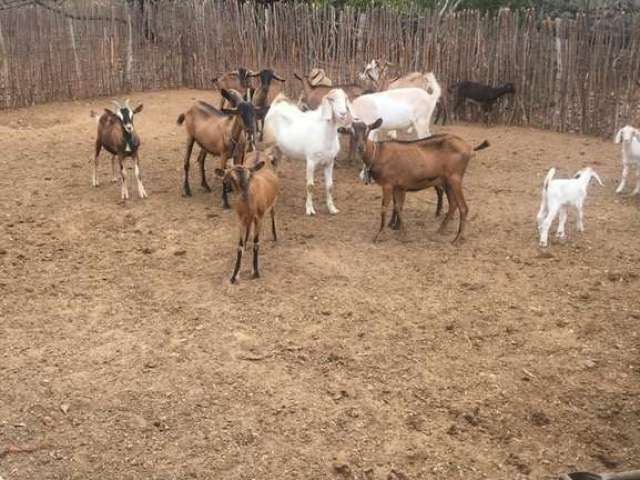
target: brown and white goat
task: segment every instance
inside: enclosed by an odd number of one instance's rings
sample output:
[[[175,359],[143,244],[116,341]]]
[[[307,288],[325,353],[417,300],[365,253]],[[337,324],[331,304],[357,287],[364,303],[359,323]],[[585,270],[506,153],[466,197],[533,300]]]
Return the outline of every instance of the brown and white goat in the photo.
[[[239,223],[239,239],[236,260],[230,283],[236,283],[238,274],[241,264],[242,256],[247,244],[253,227],[253,271],[252,278],[259,278],[259,241],[264,217],[266,213],[270,213],[271,219],[273,240],[277,241],[275,206],[279,191],[279,183],[277,177],[270,167],[265,167],[265,162],[261,157],[265,153],[251,152],[252,156],[246,160],[252,165],[236,165],[226,170],[216,169],[215,174],[229,184],[237,196],[235,207]]]
[[[385,60],[380,60],[374,59],[366,65],[359,76],[364,81],[377,91],[391,90],[402,88],[421,88],[431,93],[433,89],[428,75],[421,72],[415,71],[402,76],[390,76],[387,68],[395,65]],[[442,124],[445,125],[448,116],[447,107],[447,100],[445,91],[443,89],[436,105],[436,114],[434,124],[442,116],[443,121]]]
[[[449,207],[439,229],[441,234],[457,209],[460,209],[460,222],[454,242],[463,238],[468,208],[462,191],[462,181],[469,161],[477,150],[485,149],[490,144],[486,141],[474,148],[458,136],[446,134],[435,135],[426,139],[410,141],[390,141],[377,143],[367,140],[370,131],[380,127],[382,121],[379,119],[369,125],[359,122],[353,122],[352,129],[357,148],[366,166],[365,180],[371,178],[382,187],[383,192],[380,227],[374,239],[376,241],[385,226],[386,211],[392,198],[397,225],[404,231],[401,215],[406,193],[437,186],[443,187],[447,196]]]
[[[334,85],[334,86],[319,85],[313,86],[306,77],[305,79],[295,72],[294,75],[302,84],[304,91],[304,102],[310,110],[314,110],[320,106],[324,97],[332,90],[336,89],[340,89],[344,91],[350,101],[366,93],[371,93],[371,91],[359,85],[355,84]]]
[[[252,87],[250,78],[253,71],[241,67],[236,70],[228,72],[218,77],[212,79],[213,83],[221,90],[234,90],[238,92],[242,98],[248,98],[248,93]],[[226,99],[223,95],[219,107],[221,109],[225,107]]]
[[[138,105],[135,109],[131,109],[128,98],[123,106],[114,99],[115,111],[105,108],[104,113],[97,118],[97,135],[95,143],[95,151],[92,182],[94,187],[100,185],[97,176],[98,158],[102,148],[112,154],[112,182],[116,182],[119,178],[121,185],[121,196],[123,200],[129,198],[125,175],[124,164],[125,158],[132,157],[134,164],[134,169],[137,185],[138,194],[140,198],[148,197],[141,180],[138,151],[140,144],[140,137],[134,132],[133,121],[134,115],[142,111],[143,105]],[[116,165],[116,157],[118,161],[119,171],[118,176]],[[91,112],[92,117],[97,115]]]
[[[232,90],[228,91],[223,89],[221,92],[224,98],[234,106],[235,110],[219,110],[204,101],[197,101],[187,112],[180,115],[177,120],[178,125],[185,124],[187,139],[186,151],[184,161],[184,173],[183,194],[191,197],[191,191],[189,183],[189,171],[190,159],[194,143],[198,144],[202,148],[197,158],[200,168],[202,188],[206,191],[211,191],[206,179],[204,164],[207,153],[220,156],[221,168],[225,169],[229,158],[233,158],[234,164],[242,163],[245,151],[245,143],[253,148],[256,129],[256,112],[251,102],[243,100],[237,92]],[[222,198],[224,208],[229,208],[227,196],[227,189],[223,187]]]

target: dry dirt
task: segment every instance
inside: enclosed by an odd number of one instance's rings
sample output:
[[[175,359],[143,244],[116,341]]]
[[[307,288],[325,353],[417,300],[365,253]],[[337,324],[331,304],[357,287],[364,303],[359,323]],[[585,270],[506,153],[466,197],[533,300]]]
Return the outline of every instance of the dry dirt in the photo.
[[[471,214],[465,243],[452,247],[455,221],[446,236],[436,234],[434,190],[408,195],[406,242],[389,230],[378,245],[371,242],[379,217],[380,188],[358,183],[358,166],[339,161],[335,172],[337,216],[328,216],[322,195],[317,196],[317,217],[304,217],[304,166],[289,160],[280,168],[283,190],[279,205],[281,240],[275,245],[264,235],[261,280],[249,280],[250,260],[246,258],[238,287],[227,284],[235,256],[235,215],[219,207],[220,184],[207,163],[214,194],[199,192],[196,171],[192,169],[193,198],[180,197],[184,131],[174,121],[194,98],[209,98],[208,92],[180,91],[133,95],[146,104],[135,125],[143,140],[141,158],[148,199],[120,202],[118,187],[110,183],[109,157],[103,156],[100,188],[90,187],[90,163],[95,124],[88,111],[110,105],[108,99],[47,105],[0,115],[0,162],[0,475],[5,480],[85,479],[478,479],[553,478],[560,472],[579,470],[601,471],[640,468],[640,201],[614,195],[620,169],[619,150],[610,141],[517,128],[455,125],[434,130],[456,132],[475,145],[487,137],[493,145],[472,160],[464,183]],[[606,186],[591,185],[586,210],[586,233],[580,236],[570,215],[568,240],[541,251],[536,244],[535,218],[543,175],[552,164],[565,176],[588,164],[595,165]]]

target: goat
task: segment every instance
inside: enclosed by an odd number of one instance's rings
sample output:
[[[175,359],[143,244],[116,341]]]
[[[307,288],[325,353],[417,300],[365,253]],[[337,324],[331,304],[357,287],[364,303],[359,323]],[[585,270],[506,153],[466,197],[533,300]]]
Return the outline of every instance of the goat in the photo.
[[[394,203],[393,208],[397,225],[404,234],[404,229],[401,218],[406,192],[417,191],[436,186],[444,188],[449,203],[448,210],[439,228],[439,232],[443,233],[446,226],[457,209],[461,210],[458,230],[453,242],[463,239],[468,208],[462,191],[462,182],[469,160],[473,157],[474,152],[488,147],[490,143],[486,141],[474,148],[458,136],[446,134],[435,135],[429,138],[410,141],[388,141],[378,143],[368,140],[370,132],[374,131],[380,127],[383,119],[379,118],[369,125],[359,121],[354,121],[352,130],[357,149],[365,164],[365,177],[372,179],[381,186],[383,192],[380,227],[373,240],[375,242],[385,227],[386,211],[392,198]]]
[[[515,86],[511,83],[507,83],[498,87],[493,87],[470,81],[462,81],[451,85],[448,89],[449,93],[455,93],[455,99],[454,114],[456,114],[466,100],[470,100],[481,107],[484,114],[487,127],[489,124],[489,116],[494,105],[500,97],[506,94],[515,94]]]
[[[265,162],[260,159],[260,152],[255,152],[252,166],[236,165],[226,170],[219,169],[215,170],[216,175],[230,184],[237,197],[235,208],[239,222],[239,241],[235,266],[230,280],[232,284],[236,283],[238,274],[241,264],[242,255],[247,245],[250,233],[253,225],[253,271],[252,278],[259,278],[259,240],[262,228],[263,216],[269,211],[271,217],[273,241],[277,241],[275,206],[279,190],[278,178],[270,168],[264,168]]]
[[[143,103],[132,110],[127,99],[123,105],[114,100],[113,102],[116,107],[115,112],[105,108],[105,112],[97,118],[97,134],[95,144],[95,154],[94,158],[92,183],[95,188],[100,184],[97,177],[98,158],[102,148],[112,154],[112,182],[116,182],[117,178],[115,161],[117,156],[119,167],[119,177],[121,185],[121,196],[123,200],[129,197],[125,176],[124,163],[125,157],[133,157],[134,169],[139,197],[146,199],[147,195],[141,180],[138,151],[140,144],[140,137],[134,132],[133,121],[134,115],[142,111]],[[92,116],[96,116],[95,112],[91,112]]]
[[[226,91],[234,90],[238,92],[242,98],[247,99],[251,89],[252,88],[250,78],[254,72],[244,68],[238,68],[238,69],[224,74],[211,80],[221,90],[228,90]],[[221,98],[219,108],[222,109],[225,107],[226,99],[223,94]]]
[[[313,202],[314,173],[317,166],[323,166],[326,192],[326,202],[328,210],[331,214],[338,214],[338,210],[334,205],[332,195],[334,162],[340,147],[337,129],[339,125],[350,126],[352,120],[347,101],[347,96],[342,89],[332,89],[322,100],[319,109],[303,112],[296,106],[286,100],[283,94],[275,99],[265,119],[265,143],[270,144],[276,144],[280,151],[289,158],[306,159],[306,215],[316,215]]]
[[[387,68],[395,65],[387,61],[375,59],[365,65],[363,70],[359,75],[360,79],[368,83],[376,91],[380,91],[391,90],[401,88],[421,88],[431,93],[433,89],[430,83],[430,77],[423,73],[415,71],[400,77],[396,76],[387,79]],[[441,94],[436,104],[436,117],[434,121],[435,124],[442,114],[443,122],[441,123],[445,126],[448,114],[446,106],[447,100],[445,97],[445,92],[441,90]]]
[[[623,165],[621,181],[616,190],[616,193],[621,193],[625,187],[629,169],[634,163],[636,166],[636,186],[630,195],[635,195],[640,193],[640,130],[636,129],[628,125],[619,130],[616,135],[614,140],[616,144],[622,143],[622,165]]]
[[[251,72],[248,77],[259,77],[260,81],[260,85],[253,94],[252,101],[254,105],[260,113],[257,118],[258,124],[258,130],[260,134],[261,141],[263,137],[264,117],[269,107],[272,102],[281,90],[280,86],[273,82],[273,80],[283,83],[287,80],[277,75],[273,70],[268,69],[264,69],[257,73]]]
[[[198,144],[201,148],[198,158],[201,175],[201,185],[205,191],[212,191],[206,181],[204,164],[207,153],[221,156],[221,168],[225,170],[228,158],[234,158],[234,164],[242,163],[245,149],[245,141],[252,148],[255,144],[254,140],[256,129],[256,111],[252,103],[242,99],[237,91],[222,89],[222,96],[234,106],[237,110],[219,110],[204,101],[197,101],[187,112],[180,115],[177,120],[178,125],[185,124],[187,139],[186,151],[184,159],[184,173],[183,194],[191,197],[191,191],[189,183],[189,169],[190,159],[194,143]],[[229,208],[227,196],[227,189],[223,187],[222,198],[223,208]]]
[[[346,95],[350,101],[366,93],[370,93],[371,91],[356,84],[347,84],[330,86],[322,85],[312,85],[308,79],[301,77],[298,73],[294,73],[295,78],[301,82],[304,90],[304,102],[309,109],[313,110],[318,108],[321,104],[324,97],[331,91],[335,89],[341,89]]]
[[[602,181],[593,169],[587,167],[578,171],[573,179],[553,179],[556,170],[552,167],[548,172],[543,184],[541,205],[537,217],[540,246],[546,247],[548,243],[548,232],[555,217],[559,214],[559,222],[557,236],[561,239],[565,239],[565,223],[567,219],[567,210],[569,206],[574,206],[577,210],[578,215],[577,222],[577,227],[580,232],[584,232],[583,217],[583,207],[587,192],[587,188],[591,178],[595,178],[602,186]]]
[[[427,74],[434,93],[430,93],[420,88],[404,88],[373,93],[356,98],[351,105],[355,117],[367,124],[372,124],[378,118],[382,118],[382,124],[385,130],[392,130],[414,128],[419,139],[430,136],[430,123],[436,104],[441,92],[440,86],[432,73]],[[379,136],[379,130],[374,130],[372,134],[372,140],[377,141]],[[393,138],[395,132],[390,132]]]

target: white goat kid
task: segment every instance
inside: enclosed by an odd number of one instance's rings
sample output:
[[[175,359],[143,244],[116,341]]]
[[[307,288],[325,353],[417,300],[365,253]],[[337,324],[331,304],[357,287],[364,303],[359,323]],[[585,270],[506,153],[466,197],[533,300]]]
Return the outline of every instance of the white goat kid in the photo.
[[[614,140],[616,144],[622,143],[622,165],[623,165],[621,181],[616,190],[616,193],[621,193],[625,187],[630,167],[634,164],[636,165],[636,186],[630,195],[635,195],[640,193],[640,130],[628,125],[619,130],[616,135]]]
[[[557,232],[557,237],[565,239],[565,224],[567,219],[569,206],[574,206],[577,210],[578,215],[577,222],[577,227],[580,232],[584,232],[583,217],[583,208],[587,193],[587,188],[592,176],[602,185],[600,178],[593,169],[587,167],[578,171],[573,179],[553,179],[555,172],[555,168],[550,169],[544,181],[542,192],[542,199],[540,209],[537,215],[537,221],[540,246],[546,247],[548,243],[548,232],[555,218],[559,213],[559,222]]]
[[[366,124],[373,124],[378,118],[382,119],[381,129],[388,130],[391,136],[395,137],[395,130],[407,130],[411,128],[415,129],[418,138],[430,137],[430,124],[432,116],[441,93],[441,88],[432,72],[424,75],[428,82],[431,92],[421,88],[402,88],[384,91],[360,96],[353,101],[351,106],[354,116]],[[369,138],[374,141],[378,141],[380,128],[372,131]]]
[[[289,158],[306,160],[306,215],[315,215],[313,200],[314,174],[316,167],[322,166],[324,170],[327,209],[332,214],[340,213],[333,203],[332,195],[334,162],[340,148],[337,130],[339,126],[351,126],[352,119],[348,106],[348,98],[342,89],[333,89],[323,98],[319,109],[303,112],[295,105],[290,103],[282,93],[274,100],[265,118],[264,131],[264,139],[267,144],[276,144],[281,152]]]

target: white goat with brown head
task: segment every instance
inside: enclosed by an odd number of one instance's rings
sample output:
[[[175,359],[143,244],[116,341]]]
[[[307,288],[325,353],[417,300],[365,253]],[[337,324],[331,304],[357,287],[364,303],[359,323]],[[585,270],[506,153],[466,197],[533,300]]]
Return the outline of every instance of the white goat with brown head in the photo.
[[[93,175],[92,182],[94,187],[100,185],[97,176],[98,158],[102,148],[112,154],[112,164],[113,182],[120,180],[121,186],[121,199],[128,199],[129,195],[126,183],[124,164],[125,158],[132,156],[139,198],[145,198],[147,194],[142,184],[140,172],[138,151],[140,144],[140,137],[134,132],[133,121],[134,115],[143,110],[143,104],[138,105],[135,109],[131,109],[128,98],[123,105],[114,100],[115,110],[105,109],[104,113],[97,118],[97,135],[95,143],[95,152],[93,166]],[[118,169],[116,165],[116,157],[118,161]],[[93,111],[91,116],[97,116]]]

